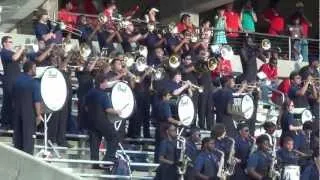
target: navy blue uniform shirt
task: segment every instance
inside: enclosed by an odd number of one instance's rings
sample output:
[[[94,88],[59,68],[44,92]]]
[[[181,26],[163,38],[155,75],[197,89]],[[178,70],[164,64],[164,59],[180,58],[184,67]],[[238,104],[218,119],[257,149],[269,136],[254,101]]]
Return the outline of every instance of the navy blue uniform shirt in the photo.
[[[157,109],[156,113],[158,121],[163,122],[168,122],[168,118],[172,117],[172,114],[170,105],[168,101],[159,101],[161,102],[157,105]]]
[[[271,164],[271,161],[272,159],[270,154],[264,152],[257,150],[259,151],[254,152],[249,158],[247,164],[247,169],[252,168],[258,173],[263,176],[266,176],[268,174],[268,170]]]
[[[241,136],[237,136],[235,139],[235,156],[241,160],[241,164],[244,166],[246,165],[246,162],[249,156],[250,151],[253,144],[247,139],[242,138]]]
[[[173,93],[173,92],[181,87],[181,85],[176,83],[177,82],[175,82],[171,80],[165,80],[162,85],[164,89],[171,93]]]
[[[121,35],[123,40],[121,44],[123,48],[124,52],[132,52],[136,50],[137,48],[137,43],[135,42],[129,42],[129,39],[134,36],[136,35],[134,34],[128,34],[125,32],[122,34]]]
[[[1,50],[1,59],[3,66],[4,70],[6,71],[8,64],[12,63],[13,61],[12,57],[14,54],[14,52],[10,50],[3,48]]]
[[[109,49],[108,50],[108,52],[110,52],[114,50],[114,48],[112,42],[109,43],[106,41],[107,39],[110,35],[110,33],[105,30],[101,30],[103,31],[98,31],[97,34],[97,38],[99,45],[100,49],[105,48]]]
[[[106,92],[103,91],[103,90],[96,88],[92,88],[92,90],[91,88],[86,96],[85,101],[85,103],[86,105],[91,104],[98,104],[102,107],[101,108],[105,110],[105,109],[112,108],[111,100],[110,99]]]
[[[309,106],[309,104],[307,96],[308,93],[306,93],[306,94],[302,96],[298,96],[297,93],[298,92],[300,88],[298,86],[294,85],[292,85],[289,90],[288,93],[289,98],[294,102],[295,107],[300,108],[308,108]]]
[[[188,157],[193,161],[191,162],[195,162],[197,155],[198,157],[199,152],[195,143],[190,140],[189,139],[186,143],[186,150],[185,152]]]
[[[298,157],[296,153],[292,151],[288,151],[288,150],[281,148],[283,149],[278,150],[277,153],[277,159],[280,164],[284,166],[289,165],[298,165]]]
[[[176,154],[177,156],[176,151],[176,146],[177,142],[175,140],[171,141],[169,139],[165,139],[161,141],[160,145],[159,156],[163,156],[165,159],[175,162],[177,159]]]
[[[194,168],[195,168],[196,171],[201,173],[202,174],[211,178],[215,178],[217,176],[218,168],[219,157],[213,153],[211,152],[200,152],[200,153],[196,159]]]
[[[41,102],[41,97],[40,88],[40,84],[37,80],[33,79],[33,77],[25,73],[21,73],[18,77],[15,82],[14,89],[19,90],[32,91],[32,97],[33,103],[36,103]]]
[[[313,162],[305,168],[301,175],[301,180],[319,180],[320,175],[317,167],[315,163]]]

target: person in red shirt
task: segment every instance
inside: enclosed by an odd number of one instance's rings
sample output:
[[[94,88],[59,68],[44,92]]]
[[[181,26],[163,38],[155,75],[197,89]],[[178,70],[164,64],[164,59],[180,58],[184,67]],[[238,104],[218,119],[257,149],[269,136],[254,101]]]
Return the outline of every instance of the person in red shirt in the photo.
[[[230,60],[225,60],[227,59],[220,58],[219,62],[218,63],[216,69],[211,72],[211,76],[213,80],[217,80],[219,78],[227,76],[232,76],[232,68]]]
[[[265,11],[262,16],[262,19],[266,22],[267,22],[269,26],[268,29],[268,33],[274,35],[279,35],[284,31],[285,21],[284,23],[284,18],[282,17],[277,9],[277,4],[278,3],[274,2],[270,4],[270,8]]]
[[[194,30],[194,26],[191,21],[191,16],[188,14],[183,14],[181,17],[180,22],[176,24],[179,33],[180,33],[188,29],[190,32],[194,32],[195,28]]]
[[[233,3],[230,3],[226,5],[226,11],[224,13],[225,18],[226,16],[227,32],[227,37],[232,38],[239,37],[239,33],[236,32],[241,31],[242,28],[241,27],[240,17],[238,13],[234,10],[233,9]]]
[[[110,1],[106,3],[106,7],[104,11],[103,12],[105,16],[107,16],[108,19],[111,19],[113,17],[114,13],[117,9],[116,2],[115,0],[110,0]]]
[[[279,85],[277,89],[278,90],[283,93],[284,93],[285,97],[289,96],[288,95],[289,90],[291,86],[291,82],[289,78],[287,78],[283,80]],[[274,102],[276,104],[281,105],[281,95],[278,93],[274,91],[273,92],[271,98],[272,102]]]
[[[259,72],[263,72],[267,77],[267,79],[271,81],[276,80],[278,75],[277,60],[276,58],[272,57],[269,62],[264,64],[260,67]]]
[[[75,7],[72,2],[72,0],[71,2],[70,0],[66,2],[65,7],[65,8],[60,9],[58,13],[58,19],[62,21],[62,22],[68,26],[72,27],[76,27],[75,26],[77,22],[77,16],[72,14],[74,11],[75,13]]]

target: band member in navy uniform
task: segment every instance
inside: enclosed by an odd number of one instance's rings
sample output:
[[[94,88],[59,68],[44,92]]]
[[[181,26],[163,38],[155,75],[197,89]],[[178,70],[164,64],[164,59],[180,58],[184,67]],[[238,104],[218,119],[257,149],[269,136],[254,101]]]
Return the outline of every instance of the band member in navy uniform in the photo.
[[[222,77],[221,82],[223,88],[219,90],[214,93],[212,98],[215,106],[216,112],[216,122],[218,123],[222,123],[225,125],[228,136],[233,137],[237,136],[237,132],[233,121],[232,116],[233,115],[228,112],[228,104],[233,102],[233,94],[235,90],[233,89],[235,84],[234,80],[232,76],[226,76]],[[246,87],[246,84],[242,84],[244,85],[236,92],[240,93],[244,91]]]
[[[13,52],[12,47],[13,49],[13,44],[12,37],[8,36],[4,36],[1,41],[2,47],[0,54],[1,52],[1,59],[4,71],[3,82],[3,104],[1,112],[1,118],[2,116],[1,122],[3,127],[10,128],[12,127],[12,88],[15,81],[17,77],[20,73],[19,61],[24,51],[24,47],[22,46],[17,52]]]
[[[283,138],[282,147],[282,148],[277,151],[277,158],[278,162],[281,166],[294,165],[298,165],[298,155],[294,150],[293,152],[294,143],[293,139],[290,137],[288,136]]]
[[[215,145],[215,141],[212,139],[208,137],[204,138],[203,137],[201,151],[197,158],[196,157],[195,165],[196,179],[203,180],[215,180],[219,179],[217,176],[218,169],[220,157],[214,153]]]
[[[309,85],[313,86],[313,84],[311,80],[312,78],[312,76],[308,76],[305,82],[302,85],[301,76],[296,71],[292,71],[290,75],[291,86],[288,93],[289,98],[293,101],[295,106],[299,108],[309,108],[310,106],[308,100],[308,89]]]
[[[258,179],[260,180],[269,179],[268,175],[268,171],[271,165],[272,159],[271,155],[268,152],[270,148],[270,144],[269,139],[267,135],[262,135],[257,138],[256,143],[258,147],[257,151],[252,154],[249,158],[247,164],[247,170],[249,178],[250,179]]]
[[[19,149],[30,154],[33,154],[34,146],[34,139],[36,128],[36,124],[41,122],[43,119],[41,115],[40,104],[41,103],[40,86],[39,82],[33,79],[36,74],[36,65],[31,61],[29,61],[24,64],[23,69],[24,73],[18,76],[13,87],[13,113],[14,129],[13,140],[14,146]]]
[[[301,180],[318,180],[320,176],[320,164],[319,149],[319,145],[317,148],[313,150],[313,156],[312,154],[313,159],[311,163],[304,169],[301,175]]]
[[[167,138],[161,141],[160,146],[159,157],[159,161],[160,165],[157,171],[157,175],[155,179],[160,180],[174,180],[178,179],[178,172],[176,164],[177,160],[177,134],[175,125],[171,124],[167,124],[164,128],[165,129]]]
[[[253,147],[252,147],[254,144],[254,140],[250,138],[249,129],[248,125],[243,123],[244,124],[238,124],[239,135],[235,138],[235,157],[241,160],[241,162],[236,165],[234,174],[231,178],[232,180],[247,179],[249,178],[245,172],[245,171],[247,160]]]
[[[175,124],[177,125],[181,125],[181,122],[176,119],[173,118],[173,113],[172,115],[171,108],[169,102],[171,95],[167,90],[164,90],[160,92],[159,95],[161,98],[161,100],[158,105],[157,105],[155,114],[156,118],[156,126],[155,143],[156,141],[155,148],[155,162],[158,162],[159,154],[159,148],[160,144],[159,144],[166,136],[166,128],[169,123]]]
[[[199,153],[199,151],[197,145],[199,143],[201,143],[201,138],[200,129],[195,127],[192,127],[190,131],[190,135],[186,142],[186,148],[185,153],[191,160],[191,165],[188,166],[187,169],[185,176],[185,179],[189,180],[193,180],[195,176],[194,166],[195,164],[196,159]]]
[[[111,101],[109,97],[105,91],[108,86],[107,76],[103,74],[98,74],[95,80],[96,87],[91,89],[88,93],[85,98],[85,104],[88,115],[89,115],[87,119],[88,121],[90,132],[90,154],[91,160],[99,160],[99,145],[101,141],[102,135],[107,142],[107,152],[103,160],[114,160],[119,140],[118,139],[118,134],[115,129],[113,124],[109,121],[107,115],[108,113],[118,115],[122,112],[117,111],[112,108]]]
[[[135,31],[134,26],[132,22],[128,21],[127,23],[128,23],[125,28],[125,31],[121,34],[123,41],[122,40],[122,45],[124,52],[132,52],[136,50],[137,50],[138,46],[140,40],[143,40],[146,36],[148,34],[143,35],[139,33],[137,34],[135,34],[134,29]]]

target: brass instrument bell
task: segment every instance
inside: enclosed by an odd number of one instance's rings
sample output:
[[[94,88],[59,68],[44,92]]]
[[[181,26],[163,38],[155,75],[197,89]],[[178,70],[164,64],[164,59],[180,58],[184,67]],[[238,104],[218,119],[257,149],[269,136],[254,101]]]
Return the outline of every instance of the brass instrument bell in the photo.
[[[91,53],[91,48],[86,43],[82,43],[80,46],[80,53],[81,57],[85,58],[86,59]]]
[[[269,50],[271,47],[271,41],[268,39],[264,39],[261,41],[261,45],[262,49],[267,50]]]

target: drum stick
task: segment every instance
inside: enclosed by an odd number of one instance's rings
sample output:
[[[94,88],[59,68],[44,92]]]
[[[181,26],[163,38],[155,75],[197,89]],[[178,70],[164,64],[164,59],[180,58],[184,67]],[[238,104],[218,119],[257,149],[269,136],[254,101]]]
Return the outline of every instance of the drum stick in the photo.
[[[122,111],[127,107],[129,106],[129,103],[127,103],[124,107],[119,110]]]

